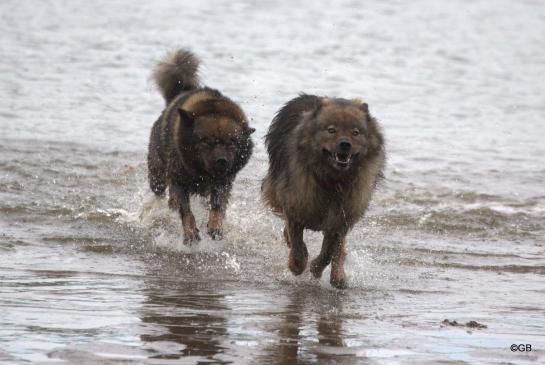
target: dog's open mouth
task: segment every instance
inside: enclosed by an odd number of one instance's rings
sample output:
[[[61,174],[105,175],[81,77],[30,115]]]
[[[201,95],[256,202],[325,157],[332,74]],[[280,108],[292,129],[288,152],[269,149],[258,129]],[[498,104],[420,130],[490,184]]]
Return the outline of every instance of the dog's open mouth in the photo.
[[[348,153],[334,153],[333,156],[335,160],[338,164],[345,165],[350,163],[351,159],[352,156]]]
[[[349,153],[343,152],[339,152],[333,153],[329,151],[326,149],[324,149],[324,152],[331,161],[338,167],[342,169],[344,169],[348,168],[352,160],[353,155]]]

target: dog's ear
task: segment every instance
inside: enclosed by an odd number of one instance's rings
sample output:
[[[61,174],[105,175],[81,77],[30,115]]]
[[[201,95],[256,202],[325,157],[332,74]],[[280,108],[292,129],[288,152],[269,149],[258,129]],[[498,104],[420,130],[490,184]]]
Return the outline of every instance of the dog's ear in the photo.
[[[314,114],[315,117],[318,116],[318,115],[324,107],[333,105],[335,104],[335,100],[331,98],[327,97],[321,97],[315,105]]]
[[[369,123],[371,120],[371,116],[369,110],[368,104],[358,97],[358,98],[353,99],[353,104],[365,114],[367,122]]]
[[[327,98],[323,98],[316,100],[314,104],[312,109],[304,113],[305,114],[311,118],[317,118],[323,107],[323,106],[327,105],[331,103],[331,100]]]
[[[191,129],[193,128],[194,124],[194,119],[189,112],[179,107],[178,111],[180,118],[181,124],[184,128]]]
[[[369,114],[369,110],[368,105],[362,98],[358,97],[352,100],[353,104],[359,108],[362,111],[367,114]]]

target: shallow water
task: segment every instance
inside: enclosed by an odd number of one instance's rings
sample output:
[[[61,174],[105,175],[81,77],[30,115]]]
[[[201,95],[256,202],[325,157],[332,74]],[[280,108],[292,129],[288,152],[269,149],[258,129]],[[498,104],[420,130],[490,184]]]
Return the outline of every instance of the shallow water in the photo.
[[[539,363],[545,361],[545,253],[543,237],[545,233],[545,104],[542,77],[545,72],[545,13],[540,2],[479,1],[448,3],[423,0],[406,3],[394,1],[278,4],[273,2],[155,2],[1,1],[0,120],[0,363],[142,363],[147,364],[244,363],[378,363]],[[286,268],[287,250],[282,240],[281,222],[261,206],[258,188],[268,165],[262,138],[276,109],[300,91],[348,97],[363,96],[384,126],[389,156],[385,182],[380,186],[367,216],[348,237],[347,271],[351,288],[343,292],[332,289],[325,278],[317,282],[307,273],[294,278]],[[188,248],[181,243],[179,218],[147,190],[145,158],[149,129],[163,106],[149,79],[150,69],[166,50],[181,45],[189,46],[204,60],[203,80],[240,102],[256,127],[256,151],[247,168],[237,178],[229,210],[226,237],[221,243],[205,239],[196,247]],[[307,231],[305,238],[312,256],[319,251],[320,235]],[[473,320],[488,326],[482,329],[443,325],[445,318],[464,324]],[[198,198],[192,202],[201,228],[206,223],[203,203]],[[532,353],[510,352],[512,343],[532,344]]]

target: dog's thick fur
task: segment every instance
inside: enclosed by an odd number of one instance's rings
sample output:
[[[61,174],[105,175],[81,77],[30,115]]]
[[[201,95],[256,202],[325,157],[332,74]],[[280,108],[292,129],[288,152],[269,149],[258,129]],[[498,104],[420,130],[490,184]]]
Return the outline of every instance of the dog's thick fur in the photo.
[[[345,254],[345,236],[364,214],[369,204],[373,190],[381,177],[385,161],[385,154],[383,138],[377,120],[370,115],[367,104],[358,99],[352,100],[328,98],[303,94],[287,103],[276,115],[266,136],[266,144],[270,161],[269,169],[262,186],[265,203],[285,219],[284,236],[290,249],[288,266],[295,275],[301,274],[307,266],[308,252],[302,236],[304,229],[323,231],[324,237],[321,252],[311,263],[310,271],[318,279],[327,265],[332,262],[330,283],[337,288],[347,287],[343,266]]]
[[[184,242],[189,243],[201,239],[190,206],[189,196],[194,193],[210,197],[210,210],[207,228],[210,235],[214,239],[222,237],[222,223],[233,181],[237,173],[248,162],[254,146],[249,135],[255,130],[249,127],[247,118],[239,106],[216,90],[201,86],[197,77],[199,61],[190,51],[179,50],[168,55],[156,67],[153,74],[156,83],[166,102],[166,107],[159,118],[152,127],[148,153],[148,163],[149,181],[151,189],[156,195],[162,196],[169,187],[169,207],[178,210],[181,216],[184,233]]]

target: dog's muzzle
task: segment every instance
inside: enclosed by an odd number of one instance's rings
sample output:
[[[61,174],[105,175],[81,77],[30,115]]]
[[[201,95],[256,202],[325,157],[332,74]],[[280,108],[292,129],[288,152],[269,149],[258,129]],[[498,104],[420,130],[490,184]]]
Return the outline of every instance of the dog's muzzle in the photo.
[[[219,157],[221,158],[217,158],[214,164],[214,170],[219,173],[223,173],[227,172],[228,168],[228,162],[226,158],[224,157]]]
[[[339,170],[347,170],[350,166],[354,156],[349,152],[337,151],[339,152],[331,152],[324,148],[324,153],[327,157],[333,167]]]

